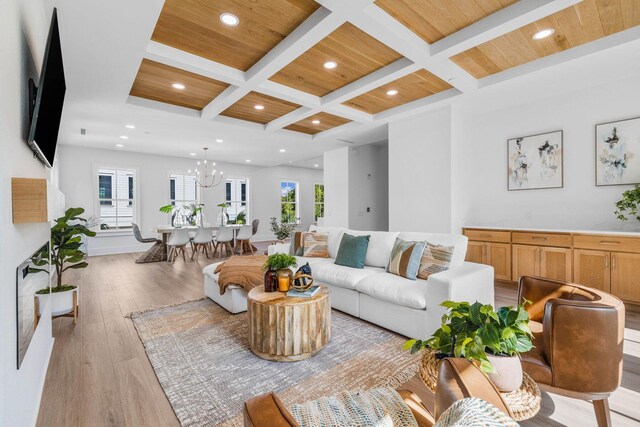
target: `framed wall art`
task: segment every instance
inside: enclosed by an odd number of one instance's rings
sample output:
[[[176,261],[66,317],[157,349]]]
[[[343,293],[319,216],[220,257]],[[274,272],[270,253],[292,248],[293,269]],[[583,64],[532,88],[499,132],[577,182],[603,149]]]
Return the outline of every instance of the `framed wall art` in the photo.
[[[563,130],[509,139],[508,144],[508,191],[557,188],[563,188]]]
[[[599,124],[595,126],[596,152],[596,186],[602,186],[635,184],[640,183],[640,117]]]

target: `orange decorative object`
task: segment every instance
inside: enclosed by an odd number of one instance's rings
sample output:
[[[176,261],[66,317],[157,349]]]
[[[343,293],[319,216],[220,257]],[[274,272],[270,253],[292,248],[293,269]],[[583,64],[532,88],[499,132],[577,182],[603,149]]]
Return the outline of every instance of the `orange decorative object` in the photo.
[[[290,277],[288,276],[279,276],[278,279],[278,290],[281,292],[286,292],[289,290],[290,282]]]

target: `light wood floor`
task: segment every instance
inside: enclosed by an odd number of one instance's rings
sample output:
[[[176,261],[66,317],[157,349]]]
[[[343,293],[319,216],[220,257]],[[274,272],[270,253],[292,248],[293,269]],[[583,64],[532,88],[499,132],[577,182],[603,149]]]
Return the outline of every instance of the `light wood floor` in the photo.
[[[166,263],[134,264],[137,254],[90,257],[88,268],[69,275],[69,282],[81,283],[81,305],[79,323],[74,326],[70,318],[60,318],[53,321],[54,348],[47,376],[37,425],[42,427],[83,426],[180,426],[146,356],[144,349],[130,320],[123,317],[129,312],[154,306],[165,305],[203,297],[203,285],[202,268],[213,261],[201,256],[199,262],[177,260],[173,266]],[[624,375],[621,387],[610,400],[614,426],[640,426],[640,313],[628,312],[624,346],[625,350]],[[532,420],[521,423],[526,426],[596,426],[591,403],[544,394],[542,411]],[[496,302],[497,306],[514,304],[516,296],[515,287],[496,284]],[[422,396],[428,406],[433,407],[433,395]],[[415,378],[406,385],[410,388],[420,380]],[[261,252],[265,246],[257,245]]]

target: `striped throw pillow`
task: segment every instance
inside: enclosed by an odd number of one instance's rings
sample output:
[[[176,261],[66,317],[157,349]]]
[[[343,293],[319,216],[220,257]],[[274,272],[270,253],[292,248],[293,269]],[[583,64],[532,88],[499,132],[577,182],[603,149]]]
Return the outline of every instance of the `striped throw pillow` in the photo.
[[[417,277],[421,279],[427,279],[432,274],[444,271],[449,269],[453,255],[454,250],[454,246],[447,246],[435,245],[425,241],[426,245],[420,263],[420,265]]]
[[[316,257],[327,258],[329,257],[328,250],[328,234],[324,233],[310,232],[304,232],[303,235],[303,257]]]
[[[304,236],[304,232],[296,231],[290,234],[290,249],[289,254],[296,256],[303,256]]]
[[[425,242],[407,241],[397,238],[396,238],[387,268],[387,272],[404,277],[411,280],[415,280],[420,266],[420,261],[425,248]]]

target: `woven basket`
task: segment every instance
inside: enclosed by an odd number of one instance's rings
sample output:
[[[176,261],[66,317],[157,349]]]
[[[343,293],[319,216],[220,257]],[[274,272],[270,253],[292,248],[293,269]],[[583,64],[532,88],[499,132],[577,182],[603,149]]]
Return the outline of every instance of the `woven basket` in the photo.
[[[541,403],[541,393],[538,386],[529,375],[523,372],[523,382],[519,389],[509,393],[500,393],[503,399],[513,414],[513,419],[517,421],[521,421],[529,419],[535,416],[540,409]],[[438,374],[441,360],[436,357],[438,352],[427,348],[422,356],[419,368],[419,374],[426,386],[434,393],[437,385]]]

